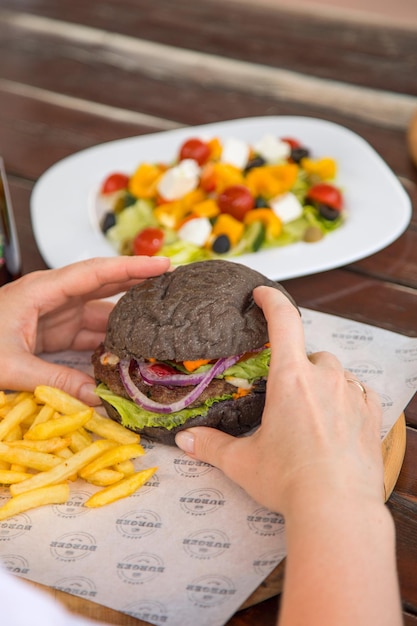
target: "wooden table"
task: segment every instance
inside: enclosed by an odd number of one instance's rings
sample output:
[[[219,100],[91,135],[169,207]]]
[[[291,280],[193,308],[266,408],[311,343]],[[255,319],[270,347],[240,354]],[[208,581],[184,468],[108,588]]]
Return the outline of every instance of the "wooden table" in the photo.
[[[33,238],[28,207],[34,182],[52,164],[71,153],[105,141],[177,127],[251,116],[289,114],[323,118],[342,124],[363,136],[384,158],[407,189],[415,207],[409,228],[397,241],[379,253],[348,266],[312,276],[285,281],[285,286],[302,306],[338,315],[410,335],[417,336],[417,172],[406,149],[406,128],[417,107],[417,33],[410,27],[397,28],[378,19],[361,22],[352,15],[339,18],[336,12],[303,12],[280,8],[279,2],[236,0],[89,0],[0,0],[0,151],[5,160],[18,224],[25,272],[46,267]],[[417,624],[417,397],[406,407],[407,451],[398,483],[387,504],[396,522],[398,566],[406,625]],[[274,625],[279,601],[273,598],[236,614],[227,624],[233,626]],[[142,624],[139,620],[66,596],[66,603],[75,611],[125,626]]]

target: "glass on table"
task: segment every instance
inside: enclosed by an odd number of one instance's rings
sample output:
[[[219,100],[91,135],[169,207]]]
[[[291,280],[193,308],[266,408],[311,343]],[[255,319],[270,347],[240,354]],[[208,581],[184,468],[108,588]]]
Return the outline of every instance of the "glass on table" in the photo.
[[[17,278],[21,275],[22,269],[21,256],[14,216],[10,194],[6,176],[5,168],[3,159],[0,156],[0,286]]]

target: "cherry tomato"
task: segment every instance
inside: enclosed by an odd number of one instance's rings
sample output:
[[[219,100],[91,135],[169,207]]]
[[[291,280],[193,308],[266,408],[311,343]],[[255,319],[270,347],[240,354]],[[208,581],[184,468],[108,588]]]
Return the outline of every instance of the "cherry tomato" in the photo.
[[[288,143],[292,149],[297,148],[298,148],[302,145],[301,144],[298,140],[291,137],[284,137],[280,139],[282,140],[281,141]]]
[[[127,188],[129,180],[129,178],[127,175],[120,173],[113,173],[106,178],[102,185],[101,190],[101,194],[107,194]]]
[[[327,205],[328,206],[339,211],[342,211],[343,200],[341,192],[337,188],[332,185],[328,183],[317,183],[311,187],[307,193],[307,198],[315,202]]]
[[[222,213],[226,213],[238,220],[242,221],[246,213],[250,210],[254,208],[255,202],[254,198],[248,188],[242,185],[234,185],[229,187],[228,187],[221,193],[219,195],[217,199],[217,203]]]
[[[194,159],[200,166],[204,164],[208,159],[211,153],[209,145],[203,141],[197,138],[192,138],[184,142],[180,149],[179,156],[179,160],[190,159]]]
[[[162,247],[164,238],[164,234],[161,229],[154,227],[148,227],[137,234],[133,241],[133,253],[136,255],[144,255],[151,256],[156,254]]]

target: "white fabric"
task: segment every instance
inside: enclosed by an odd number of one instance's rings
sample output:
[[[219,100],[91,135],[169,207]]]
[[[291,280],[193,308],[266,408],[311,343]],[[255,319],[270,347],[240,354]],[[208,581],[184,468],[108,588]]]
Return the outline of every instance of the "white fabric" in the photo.
[[[59,626],[100,626],[98,622],[89,620],[73,615],[47,594],[37,590],[28,584],[0,568],[0,593],[1,623],[8,626],[44,626],[48,625]]]

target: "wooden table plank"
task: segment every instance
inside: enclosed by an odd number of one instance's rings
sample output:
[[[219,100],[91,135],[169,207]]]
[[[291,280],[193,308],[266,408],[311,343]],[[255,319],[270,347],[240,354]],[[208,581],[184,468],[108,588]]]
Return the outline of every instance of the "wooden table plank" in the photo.
[[[244,94],[245,99],[262,96],[272,102],[287,99],[303,104],[310,103],[313,107],[339,110],[353,117],[371,120],[378,119],[385,125],[404,129],[417,105],[417,99],[410,90],[402,95],[387,91],[388,85],[376,97],[375,90],[313,77],[314,71],[307,74],[289,73],[279,64],[275,67],[242,60],[236,60],[199,51],[190,51],[101,30],[96,27],[71,25],[43,18],[39,25],[34,17],[18,24],[13,21],[14,13],[0,14],[1,37],[4,78],[10,78],[13,73],[18,81],[30,83],[33,75],[46,90],[51,81],[59,81],[53,88],[60,92],[59,83],[63,84],[65,93],[71,95],[78,90],[89,92],[93,84],[97,94],[88,99],[101,101],[104,92],[114,106],[119,106],[127,94],[143,107],[142,99],[145,94],[153,94],[155,107],[165,107],[168,90],[175,85],[176,93],[168,102],[187,100],[187,123],[196,123],[192,113],[200,108],[193,106],[193,87],[196,83],[208,91],[206,98],[199,102],[206,107],[213,103],[213,98],[222,91],[223,100],[233,91],[234,95]],[[112,69],[103,74],[103,65]],[[238,108],[234,117],[243,117]],[[41,37],[42,47],[35,44]],[[113,77],[118,72],[117,86]],[[86,72],[91,74],[87,80]]]
[[[394,283],[382,282],[369,277],[365,278],[353,272],[349,272],[345,269],[339,269],[331,271],[282,282],[301,306],[352,319],[411,336],[417,336],[417,330],[414,313],[417,309],[417,291]]]
[[[283,10],[278,6],[230,2],[215,0],[191,3],[186,0],[157,0],[138,0],[133,4],[128,0],[115,2],[99,0],[76,4],[71,0],[61,0],[58,4],[52,0],[44,0],[40,2],[3,0],[2,8],[25,10],[29,13],[86,25],[175,46],[293,70],[303,73],[339,80],[341,75],[348,82],[376,88],[417,95],[417,76],[414,70],[417,64],[417,54],[414,32],[388,27],[381,29],[368,24],[348,23],[344,19],[342,31],[340,21],[328,17],[309,15]]]

